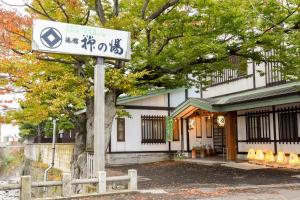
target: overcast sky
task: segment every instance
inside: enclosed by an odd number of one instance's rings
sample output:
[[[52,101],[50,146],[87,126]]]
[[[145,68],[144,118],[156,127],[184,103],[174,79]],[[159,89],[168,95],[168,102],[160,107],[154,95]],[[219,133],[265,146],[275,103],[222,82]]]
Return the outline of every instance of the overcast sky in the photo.
[[[25,12],[25,6],[21,6],[24,5],[24,1],[27,1],[28,3],[28,0],[0,0],[0,7],[4,7],[5,9],[14,10],[24,14]],[[10,5],[14,5],[16,6],[8,6]],[[7,4],[5,4],[6,2]],[[7,5],[8,3],[9,5]]]

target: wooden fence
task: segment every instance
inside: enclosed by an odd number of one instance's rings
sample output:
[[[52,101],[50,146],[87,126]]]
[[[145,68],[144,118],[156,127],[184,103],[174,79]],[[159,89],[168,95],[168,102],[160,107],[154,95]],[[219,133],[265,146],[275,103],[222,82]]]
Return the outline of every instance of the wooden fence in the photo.
[[[97,194],[103,194],[107,193],[107,182],[128,181],[128,190],[133,191],[137,190],[137,171],[133,169],[130,170],[128,170],[128,175],[120,176],[107,177],[105,171],[100,171],[97,178],[83,179],[72,179],[70,173],[63,173],[62,181],[57,181],[35,182],[31,182],[31,176],[21,176],[21,181],[17,184],[6,184],[0,185],[0,190],[13,190],[20,189],[20,200],[31,200],[32,198],[31,194],[32,188],[39,187],[43,187],[62,186],[62,197],[68,197],[73,198],[78,195],[72,193],[72,185],[83,184],[97,184]]]

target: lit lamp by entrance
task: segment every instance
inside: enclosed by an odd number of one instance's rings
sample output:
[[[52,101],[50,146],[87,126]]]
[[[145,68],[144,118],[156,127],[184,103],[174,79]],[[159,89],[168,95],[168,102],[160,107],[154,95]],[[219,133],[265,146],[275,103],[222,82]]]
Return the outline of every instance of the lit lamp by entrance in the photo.
[[[268,162],[275,162],[275,158],[273,152],[269,150],[269,151],[266,152],[265,157],[265,161]]]
[[[291,153],[289,157],[288,163],[292,165],[295,165],[300,164],[300,161],[298,155],[294,153]]]
[[[225,126],[225,117],[223,115],[219,115],[218,117],[217,115],[217,122],[218,126],[223,127]]]
[[[264,161],[265,157],[263,151],[261,150],[256,150],[255,160],[262,161]]]
[[[255,158],[255,150],[254,149],[250,149],[248,150],[247,159],[250,160],[254,160]]]
[[[285,164],[287,161],[287,159],[284,152],[278,152],[276,159],[276,163],[281,164]]]

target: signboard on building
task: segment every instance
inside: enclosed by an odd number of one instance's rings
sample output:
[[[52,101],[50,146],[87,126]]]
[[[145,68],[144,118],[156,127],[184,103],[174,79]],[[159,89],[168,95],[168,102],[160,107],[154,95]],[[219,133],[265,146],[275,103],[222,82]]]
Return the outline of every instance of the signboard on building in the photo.
[[[33,23],[32,50],[37,51],[53,53],[65,54],[86,55],[91,56],[111,58],[125,60],[130,60],[131,53],[130,46],[130,32],[107,29],[63,23],[50,21],[40,20],[34,20]]]

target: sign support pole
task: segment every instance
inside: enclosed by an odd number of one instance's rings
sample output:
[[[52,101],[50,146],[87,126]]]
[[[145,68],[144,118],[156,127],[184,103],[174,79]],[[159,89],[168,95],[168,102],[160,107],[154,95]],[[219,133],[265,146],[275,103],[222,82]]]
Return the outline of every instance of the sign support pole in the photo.
[[[94,167],[93,165],[94,171],[94,175],[95,175],[100,171],[105,171],[105,75],[104,58],[102,57],[97,57],[97,61],[94,70]]]

